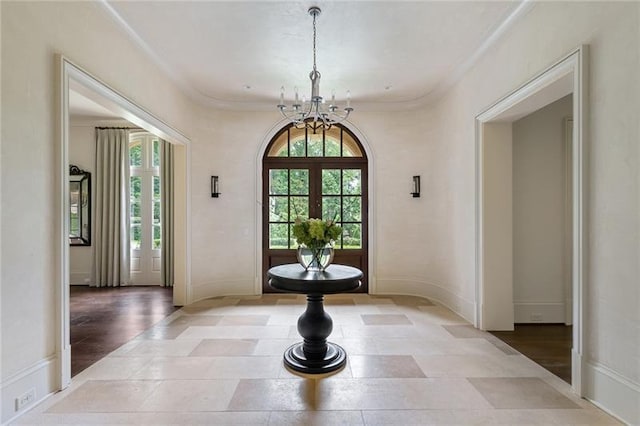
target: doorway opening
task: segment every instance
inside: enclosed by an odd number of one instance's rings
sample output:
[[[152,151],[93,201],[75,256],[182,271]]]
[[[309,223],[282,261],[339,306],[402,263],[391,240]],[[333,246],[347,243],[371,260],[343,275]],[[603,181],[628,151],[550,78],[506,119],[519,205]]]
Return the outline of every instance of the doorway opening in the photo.
[[[137,127],[160,137],[174,146],[174,165],[173,169],[174,201],[172,211],[174,215],[175,267],[173,295],[173,304],[177,306],[187,304],[189,300],[189,269],[190,250],[187,214],[189,207],[189,167],[190,147],[188,138],[134,103],[64,57],[57,56],[59,82],[58,89],[59,127],[57,188],[59,212],[56,219],[57,229],[58,252],[56,282],[57,316],[56,326],[58,333],[56,340],[56,359],[58,371],[58,389],[64,389],[71,383],[70,299],[70,264],[69,231],[70,227],[69,176],[70,100],[74,94],[79,94],[91,104]]]
[[[268,284],[266,274],[269,268],[286,263],[295,263],[297,244],[292,234],[292,226],[297,218],[321,218],[325,220],[335,220],[343,229],[340,239],[336,240],[334,262],[359,268],[364,274],[359,292],[368,293],[368,162],[364,148],[355,135],[347,128],[341,125],[333,125],[330,129],[313,131],[305,128],[299,129],[292,125],[288,125],[279,130],[268,144],[263,158],[262,193],[263,206],[262,219],[262,292],[269,293],[274,291]]]
[[[571,384],[576,393],[583,395],[581,370],[585,331],[583,322],[584,306],[582,299],[585,262],[585,230],[584,223],[585,201],[585,157],[584,150],[586,135],[586,47],[582,46],[510,94],[501,99],[476,117],[476,165],[477,175],[476,230],[476,327],[490,331],[512,331],[516,322],[558,322],[573,326],[571,356]],[[530,177],[523,170],[532,157],[527,149],[539,150],[539,146],[529,144],[514,148],[514,123],[536,111],[561,99],[572,95],[571,120],[560,119],[556,125],[557,147],[567,155],[545,154],[557,163],[560,176],[555,188],[555,194],[561,194],[551,215],[549,205],[535,205],[533,193],[542,187],[541,180],[547,178],[544,168],[548,166],[544,161],[531,167]],[[545,288],[548,270],[542,268],[552,268],[561,287]],[[538,226],[526,221],[527,214],[548,215],[552,222],[539,221]],[[548,234],[551,228],[557,229],[553,242],[549,239],[536,242],[538,234]],[[540,262],[530,261],[532,246]],[[564,132],[563,125],[570,127],[569,137]],[[548,252],[556,253],[549,263]],[[549,303],[549,294],[555,294],[556,298]],[[527,283],[537,280],[537,288]]]

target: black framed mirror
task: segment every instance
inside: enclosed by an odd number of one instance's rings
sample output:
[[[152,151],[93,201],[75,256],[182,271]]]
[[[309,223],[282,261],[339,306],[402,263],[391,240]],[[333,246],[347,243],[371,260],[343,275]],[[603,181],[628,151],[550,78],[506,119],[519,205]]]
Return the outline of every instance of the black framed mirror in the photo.
[[[91,246],[91,174],[74,165],[70,165],[69,178],[69,195],[70,199],[69,208],[69,242],[71,246]]]

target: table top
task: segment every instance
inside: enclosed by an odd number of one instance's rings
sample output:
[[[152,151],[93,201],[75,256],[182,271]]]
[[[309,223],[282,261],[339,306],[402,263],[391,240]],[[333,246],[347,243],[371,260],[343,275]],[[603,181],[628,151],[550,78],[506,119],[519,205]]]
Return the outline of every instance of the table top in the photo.
[[[363,274],[361,270],[350,266],[334,264],[329,265],[324,271],[306,271],[299,263],[275,266],[269,269],[267,273],[270,286],[276,289],[289,292],[309,294],[315,293],[320,294],[328,294],[345,292],[358,288]]]

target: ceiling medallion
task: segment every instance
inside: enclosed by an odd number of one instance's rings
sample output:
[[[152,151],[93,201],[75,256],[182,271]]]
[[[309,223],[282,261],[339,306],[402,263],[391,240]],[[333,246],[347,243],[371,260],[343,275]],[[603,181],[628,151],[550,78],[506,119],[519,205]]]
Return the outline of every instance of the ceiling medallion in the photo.
[[[304,95],[301,103],[300,101],[297,86],[295,89],[295,99],[291,107],[287,107],[284,103],[284,87],[281,87],[280,102],[277,107],[285,118],[289,120],[296,128],[309,128],[314,132],[320,129],[328,129],[334,124],[340,123],[348,118],[353,109],[350,104],[350,92],[347,91],[346,107],[342,111],[338,111],[339,107],[336,105],[335,96],[335,91],[332,95],[330,104],[326,106],[324,99],[319,93],[319,87],[321,75],[316,66],[316,18],[321,14],[321,9],[315,5],[309,8],[308,13],[313,17],[313,69],[309,75],[311,82],[311,97],[308,101]]]

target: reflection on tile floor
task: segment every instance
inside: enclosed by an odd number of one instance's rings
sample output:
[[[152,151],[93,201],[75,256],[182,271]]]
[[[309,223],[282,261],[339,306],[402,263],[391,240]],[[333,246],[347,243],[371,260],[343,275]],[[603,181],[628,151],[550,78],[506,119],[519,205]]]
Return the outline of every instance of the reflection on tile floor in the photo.
[[[454,313],[425,299],[405,296],[371,296],[356,294],[334,296],[325,308],[334,320],[334,329],[330,339],[344,347],[349,355],[347,367],[327,377],[299,376],[283,367],[282,352],[299,339],[295,326],[296,319],[305,309],[305,297],[292,295],[267,295],[260,297],[227,297],[204,300],[179,310],[76,376],[68,389],[55,395],[17,420],[15,424],[207,424],[303,425],[460,424],[618,424],[614,419],[573,394],[566,383],[486,333],[476,330]]]

